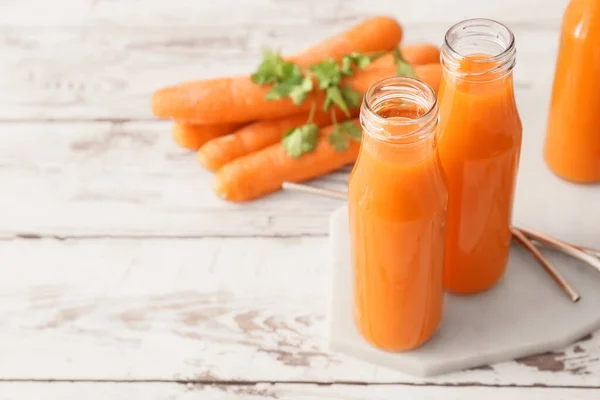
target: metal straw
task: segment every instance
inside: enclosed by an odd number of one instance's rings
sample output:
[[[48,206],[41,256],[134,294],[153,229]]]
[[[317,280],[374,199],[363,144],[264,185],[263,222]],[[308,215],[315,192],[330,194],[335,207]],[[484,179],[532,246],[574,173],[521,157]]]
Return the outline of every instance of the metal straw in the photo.
[[[525,235],[520,229],[512,227],[512,234],[534,257],[550,275],[553,279],[569,297],[574,302],[580,301],[581,296],[575,288],[560,272],[553,264],[549,262],[546,258],[537,248]],[[341,191],[315,187],[310,185],[287,182],[284,182],[282,186],[284,190],[294,191],[342,200],[347,200],[347,193]],[[584,254],[590,258],[595,258],[581,250],[578,250],[561,241],[561,248],[558,247],[558,243],[553,246],[562,250],[571,255],[576,256],[566,249],[569,248]],[[600,259],[597,259],[597,267],[600,271]],[[542,236],[539,236],[539,240],[542,241]]]
[[[284,190],[290,190],[295,191],[327,197],[333,198],[341,200],[347,200],[347,193],[340,191],[328,189],[320,188],[304,184],[293,183],[289,182],[284,182],[282,186]]]
[[[529,251],[562,289],[569,297],[574,302],[579,301],[581,297],[577,290],[574,287],[561,273],[539,250],[525,235],[519,228],[513,227],[511,230],[514,238]]]
[[[585,262],[599,271],[600,271],[600,259],[593,255],[597,252],[597,250],[584,248],[574,245],[568,243],[547,234],[524,228],[519,228],[523,233],[533,239],[545,245],[559,250],[573,257]]]

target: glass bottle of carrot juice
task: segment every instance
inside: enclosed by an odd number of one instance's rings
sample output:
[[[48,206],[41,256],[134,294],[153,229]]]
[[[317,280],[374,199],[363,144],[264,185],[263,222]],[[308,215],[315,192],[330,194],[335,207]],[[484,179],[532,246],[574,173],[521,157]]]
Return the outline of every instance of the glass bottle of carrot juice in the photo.
[[[483,291],[493,286],[503,275],[507,262],[511,237],[511,217],[514,191],[521,144],[522,126],[515,102],[512,71],[515,64],[516,52],[514,36],[508,28],[494,20],[472,19],[455,24],[446,34],[441,56],[444,72],[439,94],[440,121],[438,142],[441,161],[448,180],[449,196],[444,282],[445,289],[453,293],[468,294]]]
[[[391,351],[403,351],[418,347],[433,335],[441,319],[443,294],[443,259],[447,197],[446,183],[437,152],[435,135],[438,123],[438,110],[435,92],[426,84],[416,79],[396,77],[377,82],[365,94],[360,116],[363,132],[361,150],[349,181],[349,215],[354,275],[354,315],[356,326],[364,338],[374,346]]]
[[[552,172],[565,179],[580,183],[600,182],[600,0],[572,0],[564,14],[561,39],[550,108],[545,147],[545,159]]]

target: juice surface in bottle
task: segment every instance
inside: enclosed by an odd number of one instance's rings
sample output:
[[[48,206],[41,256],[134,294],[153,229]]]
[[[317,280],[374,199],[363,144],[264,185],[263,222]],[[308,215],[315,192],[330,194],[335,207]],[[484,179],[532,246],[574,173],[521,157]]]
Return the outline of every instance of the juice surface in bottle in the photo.
[[[503,25],[492,20],[474,19],[458,23],[447,32],[442,52],[443,78],[439,94],[440,111],[439,150],[441,161],[448,180],[449,197],[444,282],[445,289],[453,293],[468,294],[484,291],[500,280],[506,268],[511,238],[511,220],[514,191],[521,144],[522,126],[515,102],[512,73],[516,53],[513,34]]]
[[[354,319],[360,334],[372,345],[388,351],[403,351],[418,347],[434,334],[442,315],[443,287],[443,259],[447,197],[447,190],[437,151],[435,134],[438,122],[438,112],[435,92],[426,84],[415,79],[395,77],[386,79],[374,85],[367,91],[361,110],[361,123],[363,127],[361,150],[349,181],[349,215],[354,277]]]
[[[544,154],[549,168],[557,175],[567,180],[580,183],[600,182],[600,0],[572,0],[564,14],[560,44],[549,114]]]

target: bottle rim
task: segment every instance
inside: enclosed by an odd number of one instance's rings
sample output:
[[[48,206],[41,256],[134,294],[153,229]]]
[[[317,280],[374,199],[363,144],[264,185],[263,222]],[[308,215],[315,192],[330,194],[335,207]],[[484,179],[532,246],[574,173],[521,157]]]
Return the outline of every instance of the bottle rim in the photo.
[[[415,142],[430,136],[434,131],[439,119],[437,95],[432,87],[425,82],[416,78],[406,77],[389,77],[377,82],[369,87],[365,94],[361,107],[360,120],[365,132],[370,136],[381,141],[390,142],[400,141],[405,144]],[[416,105],[425,111],[417,117],[409,119],[392,119],[381,116],[378,112],[384,102],[406,102]],[[415,129],[400,135],[385,134],[386,130],[392,127],[409,127],[414,125]]]
[[[442,47],[441,58],[441,62],[445,71],[457,76],[465,78],[473,77],[490,76],[490,80],[494,80],[503,76],[514,68],[516,61],[516,41],[513,32],[504,24],[495,20],[486,18],[474,18],[461,21],[455,24],[449,28],[444,37],[444,43]],[[456,44],[463,38],[477,39],[482,40],[491,40],[501,47],[502,51],[492,54],[483,53],[476,58],[469,54],[464,54],[456,48]],[[476,63],[494,63],[495,65],[489,69],[475,72],[463,72],[459,71],[460,62],[467,59]],[[486,32],[483,28],[495,29],[496,33]],[[482,28],[478,33],[477,28]]]

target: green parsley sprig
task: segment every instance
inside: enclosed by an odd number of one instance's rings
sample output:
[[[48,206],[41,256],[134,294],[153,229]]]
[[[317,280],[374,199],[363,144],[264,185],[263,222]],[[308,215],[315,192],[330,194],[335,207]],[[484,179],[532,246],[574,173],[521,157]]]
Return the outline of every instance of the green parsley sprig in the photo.
[[[346,116],[350,116],[349,109],[360,105],[361,95],[348,85],[340,87],[343,77],[354,75],[354,67],[361,69],[367,67],[371,62],[370,56],[355,52],[342,58],[341,65],[332,59],[326,60],[312,66],[309,71],[315,76],[319,84],[318,88],[326,92],[325,102],[323,108],[326,112],[333,103],[343,111]]]
[[[265,100],[275,100],[287,97],[290,97],[295,104],[301,104],[313,89],[313,84],[312,79],[308,76],[304,76],[297,64],[283,60],[279,54],[270,50],[263,50],[263,59],[256,72],[251,75],[251,80],[258,85],[273,84],[272,88],[265,95]]]
[[[355,52],[343,57],[339,65],[334,59],[325,60],[312,66],[306,70],[302,71],[296,63],[284,61],[280,54],[271,50],[263,50],[263,59],[256,71],[251,77],[252,81],[259,85],[274,84],[265,96],[265,100],[275,100],[290,97],[295,104],[302,104],[310,92],[314,90],[313,79],[317,81],[319,90],[324,90],[326,94],[324,106],[326,112],[333,103],[349,116],[349,108],[356,107],[360,102],[361,95],[349,86],[340,87],[343,77],[354,75],[354,67],[361,69],[371,64],[372,56]]]
[[[260,85],[273,84],[265,96],[265,100],[274,100],[288,97],[296,104],[302,104],[313,90],[316,82],[317,90],[325,91],[324,111],[328,111],[333,104],[342,111],[349,118],[351,109],[360,105],[361,95],[351,87],[347,85],[342,86],[343,78],[354,74],[355,70],[364,68],[370,64],[373,59],[383,54],[379,52],[372,54],[352,53],[343,57],[339,63],[332,59],[325,60],[303,70],[295,63],[283,60],[279,53],[267,49],[263,53],[263,59],[257,70],[251,77],[253,82]],[[315,104],[313,103],[307,123],[299,127],[291,129],[284,134],[282,141],[283,147],[290,156],[296,158],[313,151],[317,147],[319,136],[319,128],[313,121],[315,109]],[[361,129],[351,121],[337,123],[334,118],[335,128],[328,138],[329,143],[333,146],[336,151],[345,151],[349,145],[349,140],[355,140],[360,141]]]
[[[404,58],[398,46],[393,53],[394,62],[396,66],[396,75],[401,76],[413,78],[417,78],[412,67]]]
[[[352,121],[346,121],[335,125],[334,130],[329,134],[328,139],[329,143],[334,147],[335,151],[342,152],[348,149],[351,140],[359,142],[361,141],[362,133],[362,129]]]
[[[312,152],[317,147],[320,132],[318,125],[313,122],[315,109],[315,105],[313,102],[307,122],[303,125],[295,128],[290,129],[283,134],[282,145],[285,151],[293,158],[298,158],[304,154]]]

